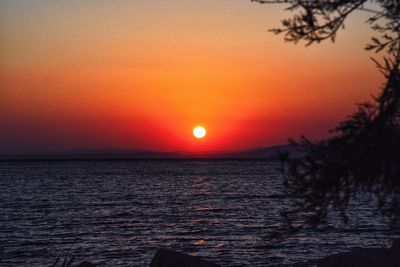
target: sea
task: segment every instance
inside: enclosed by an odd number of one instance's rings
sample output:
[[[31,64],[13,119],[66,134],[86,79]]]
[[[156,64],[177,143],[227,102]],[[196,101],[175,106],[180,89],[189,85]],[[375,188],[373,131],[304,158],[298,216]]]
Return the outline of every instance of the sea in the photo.
[[[347,251],[354,247],[388,247],[392,237],[386,229],[385,221],[375,214],[370,198],[361,197],[350,204],[351,222],[345,225],[337,221],[318,229],[305,229],[282,240],[272,240],[269,235],[281,226],[282,218],[280,213],[291,206],[284,193],[283,179],[278,162],[265,160],[233,160],[182,159],[178,160],[48,161],[28,161],[0,162],[0,267],[25,266],[51,266],[57,259],[74,258],[74,262],[90,261],[99,266],[149,266],[152,258],[158,249],[165,248],[201,257],[224,266],[293,266],[299,263],[311,263],[315,260],[334,253]]]

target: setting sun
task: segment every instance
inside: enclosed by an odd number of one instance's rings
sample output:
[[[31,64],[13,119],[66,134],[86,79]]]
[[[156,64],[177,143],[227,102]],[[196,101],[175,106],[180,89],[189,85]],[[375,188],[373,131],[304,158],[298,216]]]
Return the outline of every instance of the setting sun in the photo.
[[[251,266],[255,267],[320,265],[339,266],[400,266],[400,0],[151,0],[97,0],[93,1],[49,0],[0,0],[0,211],[8,215],[0,218],[0,266],[146,266]]]
[[[201,126],[198,126],[193,129],[193,134],[196,138],[200,139],[204,138],[206,134],[206,130],[205,128]]]

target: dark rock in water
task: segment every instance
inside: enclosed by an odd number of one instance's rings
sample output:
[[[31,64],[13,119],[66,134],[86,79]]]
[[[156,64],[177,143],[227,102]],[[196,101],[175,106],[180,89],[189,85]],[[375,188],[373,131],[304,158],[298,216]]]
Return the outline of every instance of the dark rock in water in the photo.
[[[393,242],[391,249],[393,252],[396,252],[400,254],[400,239],[395,239]]]
[[[95,265],[90,262],[85,261],[81,263],[76,267],[95,267]]]
[[[353,249],[349,252],[335,254],[324,258],[318,261],[317,267],[400,267],[400,240],[395,240],[395,241],[390,249],[380,248],[357,248]]]
[[[220,267],[219,265],[205,261],[199,257],[192,256],[177,252],[164,249],[159,249],[156,253],[151,262],[150,267]]]

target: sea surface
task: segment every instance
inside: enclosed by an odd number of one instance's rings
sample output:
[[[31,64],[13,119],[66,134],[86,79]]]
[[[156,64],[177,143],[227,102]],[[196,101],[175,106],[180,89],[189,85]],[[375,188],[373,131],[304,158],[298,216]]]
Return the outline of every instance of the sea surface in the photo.
[[[281,218],[279,213],[290,205],[282,194],[282,178],[276,162],[263,160],[144,160],[134,161],[0,162],[0,266],[50,266],[59,257],[75,257],[75,262],[91,261],[101,266],[149,266],[152,257],[159,248],[166,248],[204,257],[223,266],[289,266],[338,252],[346,251],[355,246],[372,247],[387,246],[391,237],[385,230],[385,224],[373,212],[368,198],[361,198],[352,204],[351,224],[343,227],[338,221],[320,230],[305,230],[281,242],[270,241],[268,234],[279,226]]]

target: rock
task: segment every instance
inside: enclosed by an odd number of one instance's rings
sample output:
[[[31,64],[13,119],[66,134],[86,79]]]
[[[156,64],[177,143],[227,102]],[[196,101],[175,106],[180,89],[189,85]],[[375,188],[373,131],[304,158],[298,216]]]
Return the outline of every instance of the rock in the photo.
[[[392,244],[391,250],[394,252],[396,252],[400,254],[400,239],[395,239]]]
[[[95,265],[94,264],[90,262],[85,261],[81,263],[77,266],[80,267],[95,267]]]
[[[356,248],[351,250],[350,252],[340,253],[325,257],[317,262],[317,267],[400,267],[400,240],[396,240],[390,249],[380,248]]]
[[[205,261],[199,257],[192,256],[177,252],[164,249],[159,249],[156,253],[151,262],[150,267],[220,267],[219,265]]]

